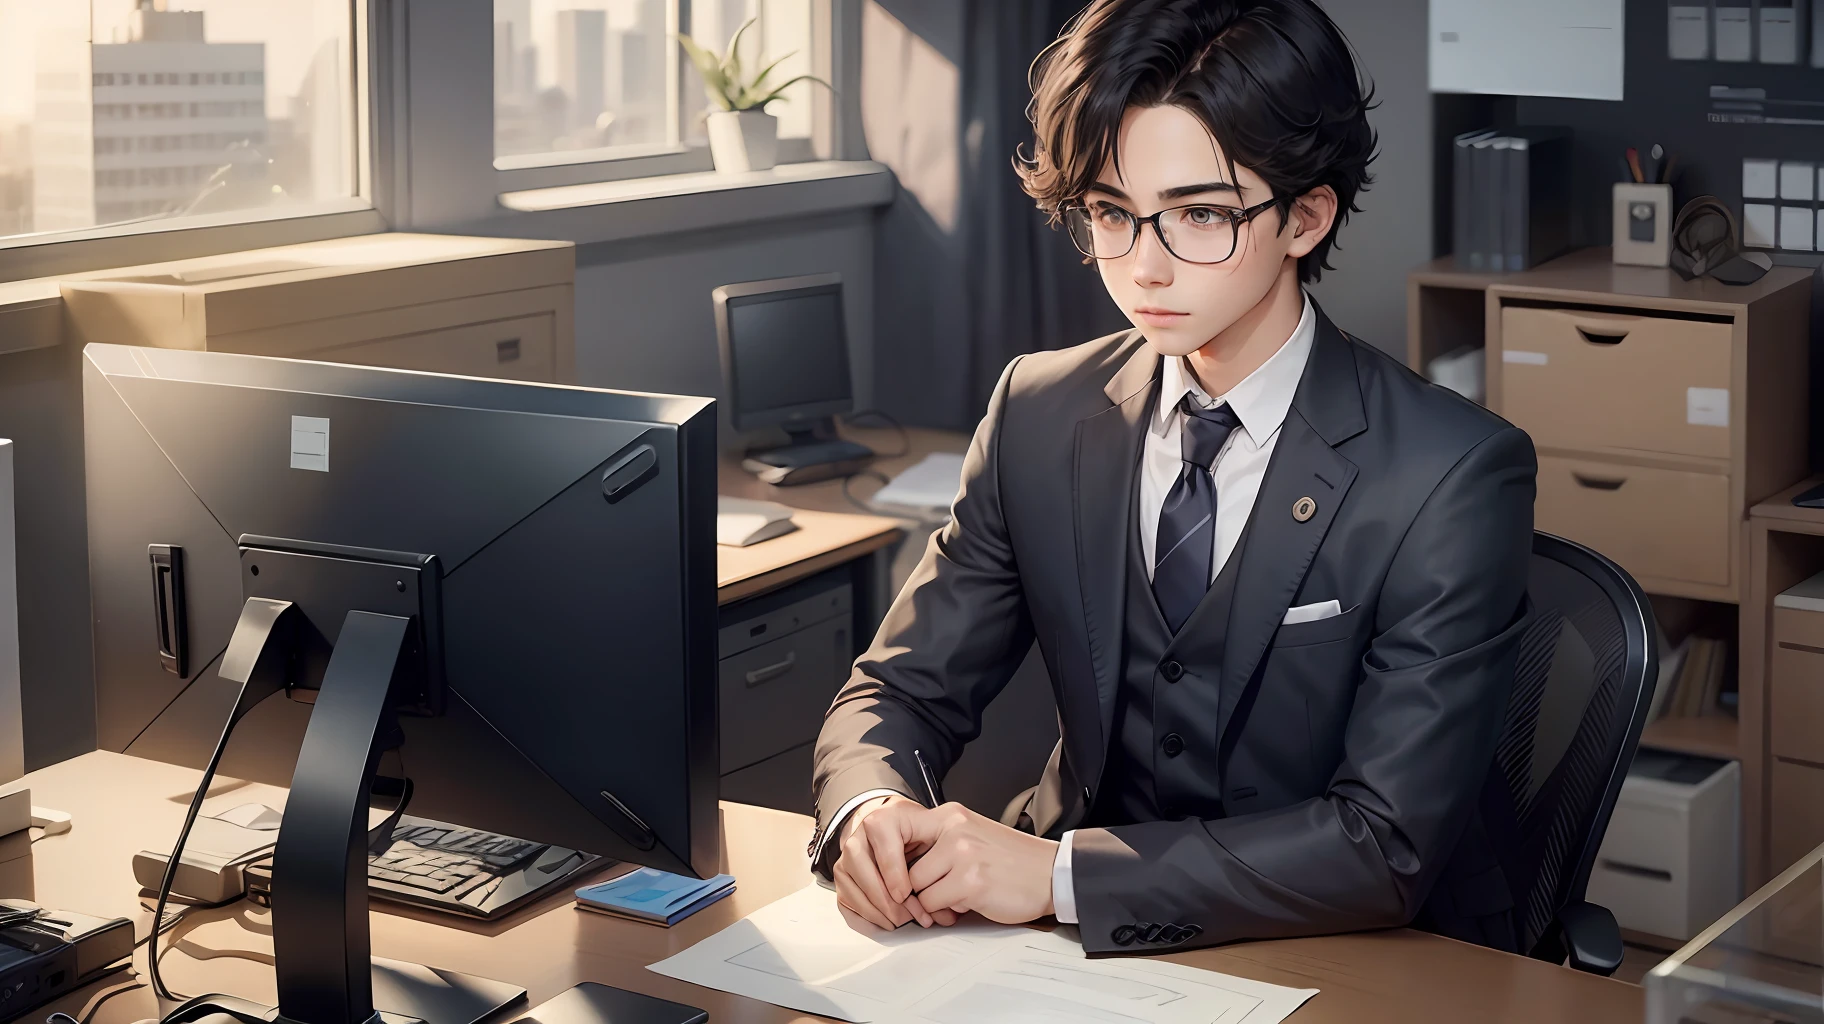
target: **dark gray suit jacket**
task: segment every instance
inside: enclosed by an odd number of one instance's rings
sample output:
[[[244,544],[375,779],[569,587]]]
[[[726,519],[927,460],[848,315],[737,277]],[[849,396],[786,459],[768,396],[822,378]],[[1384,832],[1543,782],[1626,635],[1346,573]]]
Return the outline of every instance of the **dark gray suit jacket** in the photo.
[[[1536,464],[1528,435],[1337,330],[1319,310],[1314,346],[1252,512],[1221,660],[1220,719],[1208,723],[1221,770],[1207,795],[1208,817],[1079,830],[1073,841],[1074,888],[1084,945],[1091,952],[1132,951],[1391,926],[1413,922],[1488,945],[1511,945],[1512,890],[1496,855],[1488,776],[1523,624]],[[1146,415],[1157,387],[1160,359],[1134,330],[1066,350],[1023,355],[1006,368],[968,453],[953,521],[938,533],[829,711],[817,745],[814,784],[820,835],[846,800],[874,787],[915,795],[914,747],[942,774],[978,733],[984,711],[1036,640],[1052,679],[1062,737],[1028,802],[1008,816],[1053,839],[1083,822],[1102,777],[1122,663],[1127,537]],[[1345,609],[1338,618],[1281,626],[1287,607],[1334,599]],[[1301,523],[1291,510],[1308,496],[1316,513]]]

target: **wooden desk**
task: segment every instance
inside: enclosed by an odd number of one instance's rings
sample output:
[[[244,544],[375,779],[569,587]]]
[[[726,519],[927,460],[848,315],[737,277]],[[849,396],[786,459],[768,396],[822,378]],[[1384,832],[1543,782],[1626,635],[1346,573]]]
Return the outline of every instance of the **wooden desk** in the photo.
[[[800,815],[737,804],[723,804],[723,868],[739,879],[735,894],[669,930],[580,912],[559,894],[502,922],[479,924],[380,903],[370,913],[374,954],[505,980],[528,988],[532,1006],[583,980],[615,985],[706,1008],[715,1022],[816,1022],[817,1018],[659,976],[644,969],[811,881],[803,853],[813,823]],[[1638,1022],[1643,1016],[1643,992],[1638,987],[1405,929],[1359,935],[1253,943],[1173,955],[1178,962],[1275,983],[1323,990],[1290,1019],[1296,1024],[1423,1024],[1427,1022]],[[138,907],[129,858],[140,848],[166,843],[175,835],[199,772],[99,751],[33,773],[26,778],[38,802],[72,812],[74,831],[33,846],[34,900],[53,908],[133,917],[142,938],[152,916]],[[174,949],[161,961],[168,985],[181,994],[220,991],[270,1003],[275,999],[270,963],[270,914],[244,904],[195,914],[160,940]],[[124,1024],[158,1014],[149,986],[126,991],[100,1005],[94,1024]],[[283,790],[219,781],[205,813],[252,801],[282,804]],[[31,1015],[34,1022],[55,1009],[79,1014],[90,997],[122,980],[116,976]],[[145,975],[143,946],[135,965]],[[244,950],[268,962],[238,958]]]

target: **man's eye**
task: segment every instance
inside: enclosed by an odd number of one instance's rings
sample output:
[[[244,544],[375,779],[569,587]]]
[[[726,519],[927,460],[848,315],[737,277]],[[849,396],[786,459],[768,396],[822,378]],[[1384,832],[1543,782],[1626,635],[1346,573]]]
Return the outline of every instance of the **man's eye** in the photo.
[[[1213,227],[1224,219],[1220,211],[1211,207],[1192,207],[1184,210],[1182,215],[1184,222],[1193,227]]]
[[[1123,226],[1131,221],[1131,215],[1122,208],[1105,205],[1101,205],[1094,209],[1093,214],[1095,218],[1099,223],[1110,226]]]

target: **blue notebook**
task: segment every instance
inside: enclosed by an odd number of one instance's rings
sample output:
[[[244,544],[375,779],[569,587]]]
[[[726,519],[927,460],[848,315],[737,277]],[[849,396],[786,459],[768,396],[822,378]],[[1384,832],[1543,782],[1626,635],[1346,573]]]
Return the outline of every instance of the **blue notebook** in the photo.
[[[616,879],[576,891],[577,906],[581,909],[670,926],[733,892],[736,879],[724,873],[707,879],[697,879],[649,868],[640,868]]]

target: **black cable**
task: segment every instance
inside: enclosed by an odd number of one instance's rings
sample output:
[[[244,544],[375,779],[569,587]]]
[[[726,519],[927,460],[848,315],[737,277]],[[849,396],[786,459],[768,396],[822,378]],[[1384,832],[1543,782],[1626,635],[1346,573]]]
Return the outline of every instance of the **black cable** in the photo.
[[[842,478],[842,492],[846,500],[862,511],[871,514],[878,515],[882,513],[868,502],[853,495],[850,489],[851,482],[858,477],[866,477],[876,479],[884,485],[890,482],[888,477],[876,470],[868,469],[863,469]]]
[[[149,943],[148,965],[154,991],[159,998],[176,1000],[164,983],[159,970],[157,941],[181,855],[239,716],[240,709],[247,692],[247,684],[243,683],[238,689],[234,703],[193,797],[169,859],[159,887]]]
[[[853,425],[855,421],[871,418],[883,421],[898,434],[900,442],[900,451],[887,453],[878,453],[878,457],[887,459],[903,457],[911,453],[911,443],[908,431],[896,418],[880,410],[866,410],[841,417],[845,424]]]

